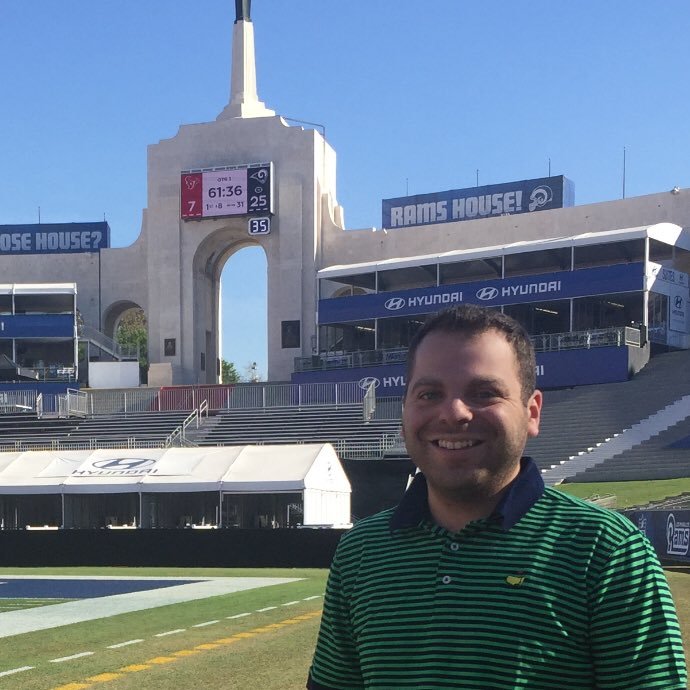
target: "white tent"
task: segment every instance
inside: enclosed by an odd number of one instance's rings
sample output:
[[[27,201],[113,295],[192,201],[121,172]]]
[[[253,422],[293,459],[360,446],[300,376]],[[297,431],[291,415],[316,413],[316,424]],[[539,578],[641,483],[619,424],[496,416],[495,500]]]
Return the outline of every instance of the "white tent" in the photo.
[[[133,526],[154,527],[202,527],[237,526],[241,527],[311,525],[344,525],[350,522],[350,484],[331,444],[301,444],[297,445],[208,447],[155,449],[108,449],[73,451],[29,451],[21,453],[0,453],[0,519],[5,527],[24,527],[36,522],[34,514],[54,516],[49,520],[65,527]]]

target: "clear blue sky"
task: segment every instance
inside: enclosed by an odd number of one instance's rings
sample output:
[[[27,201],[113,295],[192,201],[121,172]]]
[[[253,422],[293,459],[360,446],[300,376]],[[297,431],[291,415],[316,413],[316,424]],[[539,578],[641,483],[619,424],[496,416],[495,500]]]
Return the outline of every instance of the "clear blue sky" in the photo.
[[[382,198],[472,186],[486,184],[546,176],[549,170],[574,180],[576,205],[620,198],[623,192],[623,151],[626,147],[626,197],[690,186],[690,90],[688,86],[690,3],[686,0],[615,0],[467,2],[463,0],[254,0],[252,10],[256,43],[259,97],[279,114],[322,124],[338,156],[338,197],[349,229],[379,226]],[[146,201],[146,146],[175,135],[180,124],[213,121],[228,101],[234,1],[225,0],[0,0],[0,165],[0,224],[24,223],[47,222],[109,220],[112,246],[127,246],[137,238]],[[253,360],[265,374],[265,261],[258,251],[245,250],[229,262],[224,273],[224,355],[241,369]],[[246,324],[239,335],[229,322]]]

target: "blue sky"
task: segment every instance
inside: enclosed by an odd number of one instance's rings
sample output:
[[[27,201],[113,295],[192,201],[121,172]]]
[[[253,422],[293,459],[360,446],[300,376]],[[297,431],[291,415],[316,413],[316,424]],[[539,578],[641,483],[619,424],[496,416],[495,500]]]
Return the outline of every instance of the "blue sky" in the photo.
[[[685,0],[615,0],[467,2],[463,0],[253,0],[259,97],[280,115],[322,124],[338,158],[338,197],[349,229],[380,226],[382,198],[475,186],[496,183],[544,176],[562,173],[574,181],[577,205],[617,199],[623,195],[623,152],[626,148],[626,197],[690,186],[690,91],[688,87],[690,4]],[[233,0],[62,0],[0,0],[0,160],[4,177],[0,190],[0,224],[37,222],[40,205],[42,222],[109,220],[112,246],[130,245],[139,234],[146,197],[146,146],[175,135],[180,124],[213,121],[228,102]],[[253,360],[266,372],[265,261],[259,251],[246,250],[229,261],[223,276],[224,356],[242,369]],[[240,335],[231,324],[245,323]]]

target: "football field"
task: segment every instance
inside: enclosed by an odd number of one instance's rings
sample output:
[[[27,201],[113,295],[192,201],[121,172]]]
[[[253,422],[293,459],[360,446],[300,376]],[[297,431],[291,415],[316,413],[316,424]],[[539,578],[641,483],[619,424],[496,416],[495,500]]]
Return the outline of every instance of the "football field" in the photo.
[[[62,569],[0,569],[0,689],[25,690],[77,690],[96,687],[104,690],[194,688],[201,690],[299,690],[303,689],[318,629],[327,571],[311,569],[263,569],[241,570],[203,569],[66,568]],[[690,568],[668,568],[667,572],[683,629],[687,656],[690,642]]]
[[[253,688],[303,688],[317,632],[327,570],[269,570],[68,568],[64,569],[2,569],[0,577],[0,688],[41,690],[95,688],[118,690],[129,688],[226,688],[246,690]]]

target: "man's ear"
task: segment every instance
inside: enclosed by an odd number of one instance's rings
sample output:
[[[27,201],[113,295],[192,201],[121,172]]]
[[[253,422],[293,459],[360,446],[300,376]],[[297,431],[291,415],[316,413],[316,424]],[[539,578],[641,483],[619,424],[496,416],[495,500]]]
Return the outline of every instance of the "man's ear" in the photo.
[[[540,417],[543,400],[543,396],[541,390],[535,390],[529,399],[527,405],[528,421],[527,432],[529,437],[534,437],[538,435],[539,431]]]

